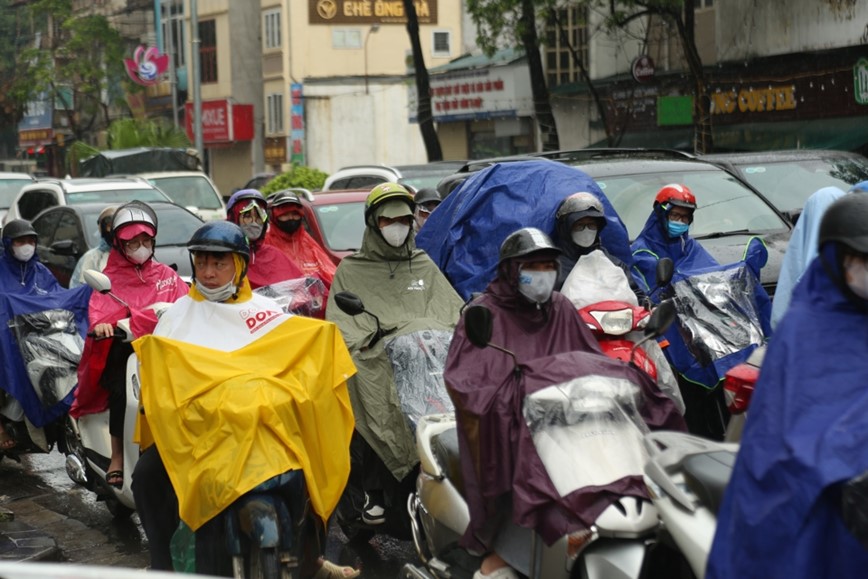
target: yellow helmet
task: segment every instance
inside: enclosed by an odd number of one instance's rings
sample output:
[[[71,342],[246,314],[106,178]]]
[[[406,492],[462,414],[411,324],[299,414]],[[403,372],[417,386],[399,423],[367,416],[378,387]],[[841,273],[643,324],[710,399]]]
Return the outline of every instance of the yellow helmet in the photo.
[[[411,213],[415,210],[415,204],[413,195],[403,186],[397,183],[386,182],[379,184],[372,189],[366,199],[365,206],[365,217],[368,224],[374,226],[372,219],[373,213],[377,207],[389,201],[403,201],[409,206]]]

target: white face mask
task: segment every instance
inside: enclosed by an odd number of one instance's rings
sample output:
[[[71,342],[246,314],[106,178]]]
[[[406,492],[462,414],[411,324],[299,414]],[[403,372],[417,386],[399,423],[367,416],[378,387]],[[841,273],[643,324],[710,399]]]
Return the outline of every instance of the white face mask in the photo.
[[[539,304],[547,302],[551,297],[557,278],[557,271],[519,271],[519,289],[520,293],[532,302]]]
[[[254,241],[258,240],[262,233],[263,229],[263,225],[256,223],[247,223],[249,224],[242,225],[241,228],[245,235],[250,241]]]
[[[574,243],[579,246],[585,248],[590,247],[596,239],[597,231],[586,228],[581,231],[572,231],[571,236]]]
[[[405,242],[410,230],[410,226],[400,223],[395,223],[381,228],[381,233],[388,244],[394,247],[401,247]]]
[[[25,262],[29,261],[33,256],[35,252],[35,245],[29,244],[19,246],[15,247],[14,246],[12,250],[14,257],[20,261]]]
[[[227,284],[213,289],[207,287],[199,283],[196,284],[199,292],[208,300],[212,302],[222,302],[227,300],[232,297],[232,295],[236,293],[237,289],[233,282],[235,280],[230,280]]]
[[[868,268],[864,262],[857,259],[853,259],[846,264],[846,281],[849,288],[858,296],[863,299],[868,300]]]
[[[147,261],[151,257],[152,253],[152,249],[141,244],[136,250],[132,251],[127,251],[126,255],[133,263],[141,265]]]

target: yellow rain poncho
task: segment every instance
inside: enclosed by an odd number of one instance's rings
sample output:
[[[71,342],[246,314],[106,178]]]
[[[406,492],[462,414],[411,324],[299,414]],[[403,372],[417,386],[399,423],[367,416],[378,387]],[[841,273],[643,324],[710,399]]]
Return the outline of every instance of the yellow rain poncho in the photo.
[[[182,299],[163,315],[154,334],[133,343],[139,358],[142,385],[141,400],[147,420],[139,420],[138,438],[147,447],[150,436],[157,445],[179,500],[180,517],[193,531],[226,508],[240,496],[265,480],[291,469],[303,469],[314,512],[326,521],[340,498],[349,475],[349,445],[354,422],[345,382],[356,370],[335,324],[281,313],[272,301],[256,295],[240,304],[213,304],[195,296]]]

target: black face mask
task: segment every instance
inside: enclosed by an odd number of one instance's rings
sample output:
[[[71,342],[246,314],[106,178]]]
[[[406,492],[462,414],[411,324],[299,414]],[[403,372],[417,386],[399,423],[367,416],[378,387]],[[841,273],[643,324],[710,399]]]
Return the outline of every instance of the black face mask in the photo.
[[[110,248],[113,244],[113,233],[111,229],[101,229],[100,234],[102,238]]]
[[[298,230],[302,223],[302,220],[287,220],[285,221],[275,220],[277,227],[282,231],[289,234],[295,233]]]

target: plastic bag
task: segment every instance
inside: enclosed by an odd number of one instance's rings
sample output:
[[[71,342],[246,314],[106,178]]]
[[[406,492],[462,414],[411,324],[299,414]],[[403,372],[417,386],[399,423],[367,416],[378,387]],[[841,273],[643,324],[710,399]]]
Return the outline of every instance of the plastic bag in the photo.
[[[566,278],[561,291],[574,305],[578,309],[600,302],[612,300],[625,302],[635,306],[639,305],[636,295],[632,290],[624,270],[617,266],[601,250],[596,250],[586,255],[581,257]]]
[[[285,313],[324,319],[327,291],[322,281],[314,276],[287,280],[258,288],[253,292],[274,299],[282,308]]]

